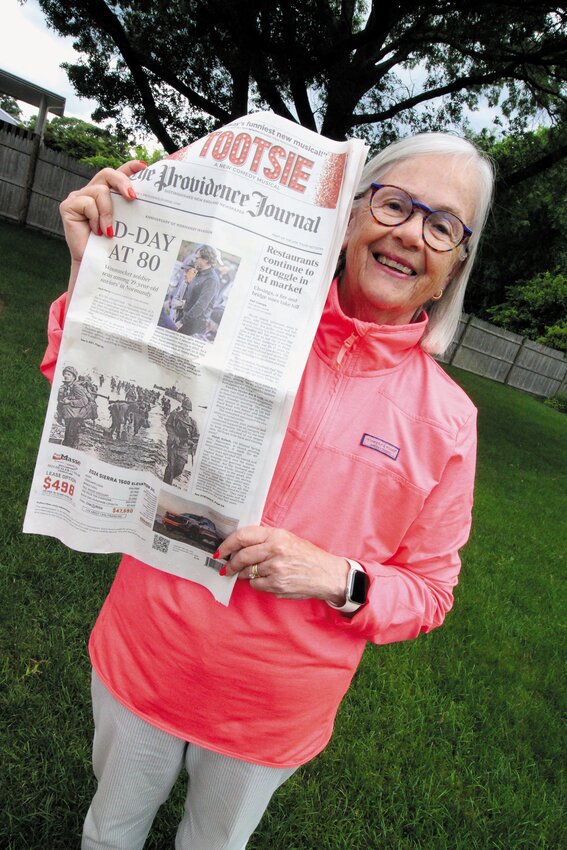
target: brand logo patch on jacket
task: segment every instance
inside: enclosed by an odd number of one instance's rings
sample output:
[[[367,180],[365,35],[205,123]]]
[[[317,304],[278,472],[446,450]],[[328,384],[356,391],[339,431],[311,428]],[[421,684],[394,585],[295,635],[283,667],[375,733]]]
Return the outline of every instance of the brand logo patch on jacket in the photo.
[[[400,451],[400,448],[390,443],[379,437],[364,433],[359,444],[384,454],[395,460],[397,459]]]

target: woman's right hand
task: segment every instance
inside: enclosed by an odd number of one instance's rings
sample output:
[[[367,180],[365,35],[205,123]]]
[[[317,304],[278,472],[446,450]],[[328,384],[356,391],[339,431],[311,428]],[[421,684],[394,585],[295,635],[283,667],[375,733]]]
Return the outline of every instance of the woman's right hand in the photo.
[[[128,201],[136,200],[136,194],[129,179],[129,176],[142,170],[146,167],[145,161],[133,160],[124,164],[117,169],[106,168],[97,173],[86,186],[71,193],[60,205],[60,213],[62,218],[66,240],[70,251],[72,263],[68,301],[70,297],[90,232],[109,238],[113,238],[113,214],[111,190],[117,192]]]

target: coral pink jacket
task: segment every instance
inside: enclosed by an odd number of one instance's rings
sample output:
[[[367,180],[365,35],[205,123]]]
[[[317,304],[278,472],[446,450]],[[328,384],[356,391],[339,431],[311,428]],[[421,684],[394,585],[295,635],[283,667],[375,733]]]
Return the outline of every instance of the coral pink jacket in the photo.
[[[411,639],[440,625],[449,609],[460,566],[458,550],[466,541],[470,528],[476,444],[476,411],[470,400],[418,344],[428,319],[404,326],[380,326],[351,319],[340,311],[335,281],[331,289],[301,383],[264,512],[262,524],[283,527],[332,552],[360,561],[371,578],[368,602],[349,620],[320,600],[285,600],[251,589],[249,582],[237,582],[228,608],[217,603],[205,588],[124,556],[88,644],[94,669],[116,698],[136,714],[169,733],[220,753],[271,766],[293,766],[307,762],[323,749],[331,736],[336,711],[351,681],[367,641],[379,644]],[[48,347],[41,369],[52,377],[59,346],[64,303],[60,298],[51,309]]]

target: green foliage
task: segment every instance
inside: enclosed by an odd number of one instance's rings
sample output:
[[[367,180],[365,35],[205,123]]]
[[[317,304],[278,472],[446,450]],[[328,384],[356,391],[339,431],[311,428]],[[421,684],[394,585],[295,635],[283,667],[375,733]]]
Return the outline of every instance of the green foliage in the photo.
[[[17,101],[11,96],[0,93],[0,107],[6,112],[18,121],[21,121],[22,113]]]
[[[164,155],[164,151],[160,149],[155,149],[150,153],[145,145],[140,144],[129,147],[123,157],[100,154],[93,156],[88,156],[81,159],[82,163],[89,165],[99,170],[106,167],[117,168],[127,160],[132,159],[139,159],[144,161],[149,165],[161,159]]]
[[[544,333],[536,339],[537,342],[567,353],[567,319],[564,319],[546,328]]]
[[[533,114],[544,110],[556,117],[564,95],[567,64],[561,38],[564,16],[555,3],[488,0],[446,0],[441,4],[421,0],[385,4],[379,0],[355,0],[346,4],[331,0],[254,0],[171,0],[167,3],[149,3],[144,0],[120,0],[70,4],[61,0],[38,0],[50,25],[65,36],[72,36],[83,60],[65,67],[78,93],[98,100],[97,118],[114,118],[122,128],[151,130],[169,152],[217,126],[257,108],[267,108],[335,139],[349,134],[371,135],[376,144],[412,130],[466,126],[464,107],[477,108],[483,95],[500,106],[512,129],[522,128]]]
[[[473,271],[466,296],[465,309],[487,320],[499,322],[500,307],[509,301],[508,294],[518,287],[529,286],[524,282],[536,279],[542,283],[541,275],[548,273],[551,279],[567,266],[567,170],[561,160],[537,174],[512,185],[508,185],[511,175],[522,174],[531,163],[539,161],[567,142],[567,127],[555,129],[545,128],[496,140],[487,132],[473,139],[492,156],[496,163],[498,179],[496,196],[481,244],[480,255]],[[564,312],[559,311],[547,317],[552,325],[564,316]],[[518,330],[530,324],[523,319],[523,325],[503,324]],[[545,332],[545,327],[540,327],[534,339]],[[525,296],[518,294],[518,299],[523,301],[526,308]],[[538,303],[539,296],[534,292],[533,300]],[[534,326],[540,326],[539,319],[534,318]],[[519,310],[519,303],[512,310]]]
[[[549,407],[562,413],[567,414],[567,392],[558,392],[554,397],[548,398],[544,400],[544,404]]]
[[[490,319],[500,326],[547,345],[551,345],[550,339],[562,344],[561,350],[567,350],[567,307],[567,275],[561,273],[555,274],[544,272],[529,280],[507,288],[506,292],[507,298],[506,302],[489,309],[487,312]]]
[[[79,161],[82,163],[96,169],[97,171],[107,167],[115,169],[122,165],[126,160],[130,158],[129,156],[122,158],[114,156],[110,156],[102,154],[82,157]]]
[[[160,149],[156,149],[150,153],[144,145],[135,145],[127,150],[126,155],[122,158],[114,156],[101,154],[94,156],[83,157],[80,162],[91,166],[99,170],[106,167],[117,168],[127,160],[132,159],[139,159],[145,161],[149,166],[164,157],[164,151]]]
[[[49,148],[62,152],[87,165],[100,169],[107,167],[116,168],[128,160],[133,158],[142,159],[150,164],[162,158],[164,152],[159,148],[150,153],[144,144],[132,145],[122,131],[99,126],[73,117],[55,117],[45,125],[44,144]],[[27,123],[32,131],[36,124],[35,116]]]
[[[97,126],[77,118],[56,116],[46,123],[44,133],[44,144],[53,150],[62,152],[86,164],[94,164],[99,167],[105,166],[116,167],[130,158],[128,140],[124,134],[119,131],[114,132],[104,127]],[[29,122],[30,129],[35,129],[36,119],[34,116]]]
[[[162,159],[165,155],[165,151],[158,148],[150,152],[146,146],[142,144],[137,144],[132,147],[130,153],[132,158],[144,161],[149,165],[150,165]]]

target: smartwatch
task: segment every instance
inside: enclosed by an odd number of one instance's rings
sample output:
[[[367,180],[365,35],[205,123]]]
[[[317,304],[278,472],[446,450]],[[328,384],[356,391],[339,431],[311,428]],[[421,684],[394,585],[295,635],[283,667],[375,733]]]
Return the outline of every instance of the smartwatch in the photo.
[[[367,596],[369,580],[368,576],[359,563],[347,558],[350,568],[347,579],[346,594],[346,601],[342,606],[338,606],[330,602],[326,602],[329,606],[342,613],[353,613],[367,601]]]

